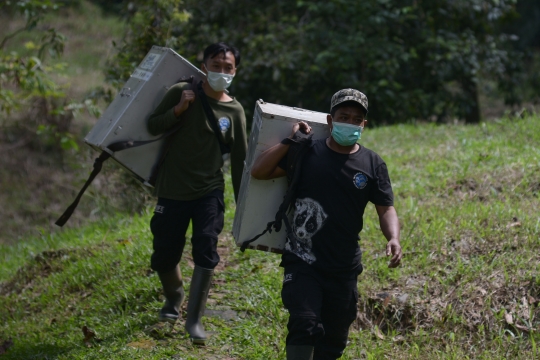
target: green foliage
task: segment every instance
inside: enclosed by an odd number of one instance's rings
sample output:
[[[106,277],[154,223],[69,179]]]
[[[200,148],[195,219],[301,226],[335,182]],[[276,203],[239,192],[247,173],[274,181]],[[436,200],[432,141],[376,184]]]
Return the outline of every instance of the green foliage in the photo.
[[[157,44],[173,48],[181,48],[184,44],[184,38],[177,33],[177,28],[187,22],[190,17],[189,13],[181,9],[183,2],[182,0],[162,0],[158,1],[150,0],[143,0],[129,3],[127,8],[129,28],[125,37],[121,44],[115,45],[117,49],[117,53],[111,62],[107,74],[107,78],[114,86],[119,87],[122,85],[152,46]]]
[[[23,0],[13,1],[7,0],[0,4],[0,12],[11,15],[18,14],[25,16],[26,24],[24,28],[17,30],[17,32],[20,32],[34,29],[46,13],[52,10],[57,10],[61,4],[53,0]],[[0,48],[3,48],[7,40],[4,38],[0,44]],[[11,34],[6,37],[9,39],[15,35]]]
[[[118,15],[121,14],[123,7],[124,0],[91,0],[91,2],[99,6],[103,9],[103,11],[110,14],[114,14]]]
[[[244,60],[231,89],[249,111],[257,98],[272,102],[327,112],[330,98],[336,90],[347,86],[363,90],[370,100],[370,117],[380,122],[398,123],[416,119],[431,119],[441,121],[461,117],[470,122],[478,122],[480,118],[478,94],[478,83],[481,78],[495,79],[507,103],[513,105],[522,101],[518,89],[522,80],[521,55],[512,50],[512,37],[501,32],[501,25],[516,17],[514,7],[517,0],[414,1],[354,0],[300,1],[279,0],[270,2],[248,0],[226,1],[205,0],[161,1],[138,0],[129,2],[128,22],[132,27],[121,48],[121,53],[113,62],[109,76],[117,85],[125,80],[152,45],[171,46],[192,61],[201,60],[200,52],[210,43],[224,40],[240,48]],[[180,21],[173,22],[176,15]]]
[[[65,37],[52,29],[45,31],[41,39],[41,43],[37,45],[31,42],[25,44],[26,49],[35,52],[34,56],[22,56],[15,52],[5,53],[4,48],[8,42],[21,32],[34,30],[39,22],[48,11],[55,10],[59,7],[51,1],[43,1],[20,1],[12,2],[8,1],[0,7],[2,11],[15,15],[23,16],[26,23],[23,27],[5,36],[0,43],[0,109],[8,114],[15,110],[20,110],[25,100],[32,96],[53,97],[59,97],[63,95],[47,73],[47,68],[43,63],[47,50],[51,56],[58,57],[63,52]]]
[[[36,137],[46,148],[59,151],[63,150],[78,149],[74,136],[68,132],[73,118],[73,110],[85,107],[94,112],[96,108],[90,100],[81,104],[69,103],[63,88],[53,78],[64,71],[66,64],[47,65],[47,58],[58,59],[63,54],[66,37],[52,28],[40,30],[37,26],[49,12],[58,10],[64,3],[50,0],[24,0],[22,1],[8,1],[0,6],[0,11],[4,15],[24,17],[25,25],[1,39],[0,46],[0,120],[0,124],[6,132],[13,134],[23,132]],[[9,41],[16,41],[17,35],[27,31],[38,32],[40,36],[38,43],[28,42],[24,45],[27,54],[4,50]],[[29,118],[22,122],[12,120],[14,113],[26,113]]]
[[[23,57],[14,52],[6,54],[1,54],[0,63],[0,79],[2,87],[0,95],[2,100],[0,109],[10,115],[15,110],[20,110],[27,99],[34,96],[51,97],[62,97],[63,94],[57,85],[47,74],[47,68],[43,65],[42,60],[35,56]],[[28,47],[33,47],[30,43]]]
[[[509,33],[513,33],[517,35],[517,39],[514,43],[516,49],[525,53],[525,71],[528,76],[523,76],[520,80],[521,98],[538,103],[540,102],[540,55],[538,50],[540,49],[540,2],[533,0],[519,0],[517,4],[516,9],[519,14],[519,18],[515,21],[505,26],[505,31]]]

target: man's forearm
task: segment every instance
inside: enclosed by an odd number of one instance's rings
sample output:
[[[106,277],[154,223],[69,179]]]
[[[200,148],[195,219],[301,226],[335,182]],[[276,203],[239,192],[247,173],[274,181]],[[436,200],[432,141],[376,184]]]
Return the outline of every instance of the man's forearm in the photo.
[[[283,176],[285,174],[284,170],[282,175],[278,169],[278,165],[281,159],[287,154],[289,147],[290,146],[279,143],[263,152],[259,156],[255,161],[251,169],[251,175],[257,179],[261,180],[265,180],[273,178],[277,175]]]
[[[388,207],[377,207],[377,211],[378,211],[381,230],[383,234],[386,238],[389,241],[393,239],[399,240],[400,232],[400,228],[399,221],[396,210],[392,205]]]
[[[399,238],[400,234],[400,227],[399,222],[395,208],[392,206],[380,206],[376,205],[377,212],[378,212],[381,230],[388,241],[386,248],[386,255],[392,257],[388,265],[391,268],[398,267],[403,256]]]

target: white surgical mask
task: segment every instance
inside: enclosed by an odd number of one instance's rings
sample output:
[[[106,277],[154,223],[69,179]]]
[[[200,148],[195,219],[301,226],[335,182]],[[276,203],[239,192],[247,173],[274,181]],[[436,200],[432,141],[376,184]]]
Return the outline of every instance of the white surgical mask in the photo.
[[[234,75],[227,74],[214,72],[208,70],[205,65],[208,74],[207,75],[207,79],[210,86],[214,91],[223,91],[228,88],[231,84],[234,77]]]

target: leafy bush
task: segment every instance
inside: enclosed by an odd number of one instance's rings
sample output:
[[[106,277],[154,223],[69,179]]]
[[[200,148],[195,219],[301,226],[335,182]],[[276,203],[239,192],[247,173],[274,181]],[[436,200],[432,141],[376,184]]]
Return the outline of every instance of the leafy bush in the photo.
[[[346,86],[364,90],[370,100],[370,117],[381,122],[396,123],[417,119],[447,120],[460,117],[471,123],[480,121],[478,83],[481,78],[494,79],[499,85],[499,90],[509,106],[521,102],[519,86],[523,79],[520,54],[511,47],[515,36],[501,32],[501,26],[516,17],[515,5],[517,0],[409,1],[366,0],[295,1],[283,0],[264,2],[252,0],[223,1],[207,0],[173,0],[163,1],[135,0],[128,3],[125,11],[130,28],[109,71],[109,79],[117,85],[123,81],[153,45],[170,46],[192,61],[201,60],[200,52],[209,44],[218,41],[226,41],[240,48],[244,60],[232,88],[249,113],[255,100],[262,98],[267,101],[327,112],[330,98],[335,91]]]
[[[97,111],[91,100],[82,103],[72,102],[67,98],[63,88],[53,80],[54,75],[62,72],[66,65],[61,63],[50,65],[46,62],[48,58],[57,59],[62,55],[66,38],[54,28],[42,29],[37,26],[48,12],[59,10],[63,3],[49,0],[25,0],[23,1],[8,1],[0,6],[0,13],[4,16],[18,16],[24,18],[25,22],[24,26],[5,36],[0,43],[0,123],[5,138],[27,139],[25,141],[41,147],[45,150],[60,151],[70,149],[77,149],[77,144],[73,136],[69,131],[75,111],[85,108],[95,113]],[[8,42],[15,41],[18,34],[29,31],[40,33],[39,42],[29,42],[25,44],[26,54],[5,50]]]

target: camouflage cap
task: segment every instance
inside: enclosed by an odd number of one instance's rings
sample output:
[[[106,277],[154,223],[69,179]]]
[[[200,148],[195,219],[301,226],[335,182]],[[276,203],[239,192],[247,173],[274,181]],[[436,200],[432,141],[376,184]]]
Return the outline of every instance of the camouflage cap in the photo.
[[[367,114],[368,108],[368,100],[366,95],[359,91],[354,89],[349,88],[340,90],[333,95],[331,101],[331,110],[337,105],[344,102],[349,101],[353,101],[358,103],[365,109]]]

